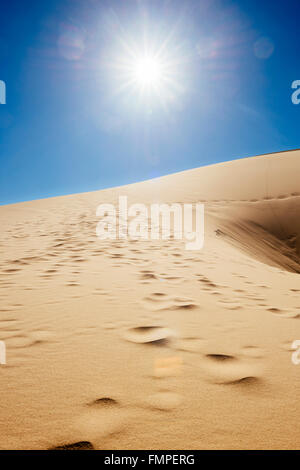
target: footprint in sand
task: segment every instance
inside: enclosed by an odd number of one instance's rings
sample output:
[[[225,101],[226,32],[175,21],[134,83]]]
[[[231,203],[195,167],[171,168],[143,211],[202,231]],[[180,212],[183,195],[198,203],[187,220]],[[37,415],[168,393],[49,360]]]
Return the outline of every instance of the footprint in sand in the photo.
[[[298,313],[296,310],[296,312],[285,310],[279,308],[271,307],[266,310],[272,313],[279,318],[288,319],[299,319],[300,317],[299,311]]]
[[[153,271],[141,271],[140,278],[141,281],[150,281],[158,279],[156,275]]]
[[[7,335],[1,337],[6,341],[8,347],[12,349],[26,348],[32,346],[32,341],[27,335],[23,334],[19,333],[21,334],[16,334],[8,336],[9,335]]]
[[[124,410],[117,406],[106,406],[102,407],[101,405],[92,407],[87,411],[80,415],[75,421],[72,428],[80,440],[91,442],[96,448],[101,447],[104,438],[113,434],[125,431],[131,416],[129,411],[124,409]]]
[[[206,340],[200,337],[184,337],[180,339],[179,339],[177,343],[176,349],[177,351],[193,353],[198,353],[203,350],[204,345],[203,344]]]
[[[93,401],[88,404],[89,406],[104,407],[111,407],[118,406],[118,402],[114,399],[107,397],[103,397]]]
[[[271,307],[267,308],[267,310],[268,311],[277,315],[279,315],[285,312],[282,312],[284,311],[279,308],[275,307],[274,307]]]
[[[161,292],[156,292],[144,297],[142,303],[147,309],[154,310],[159,310],[163,308],[166,304],[167,301],[168,303],[169,298],[167,295]]]
[[[32,344],[37,344],[46,343],[54,341],[55,338],[53,333],[50,332],[45,330],[33,330],[29,335],[32,340]]]
[[[219,385],[235,385],[252,386],[259,385],[262,380],[259,376],[257,367],[255,367],[251,364],[242,361],[235,356],[228,354],[216,354],[206,354],[205,358],[206,362],[206,371],[208,380]]]
[[[263,358],[265,355],[265,350],[264,350],[261,348],[254,346],[250,345],[248,346],[244,346],[242,350],[242,354],[244,354],[244,355],[252,358],[259,359]]]
[[[167,294],[166,294],[162,292],[156,292],[152,293],[147,297],[144,299],[152,302],[158,302],[164,300],[166,297],[167,299]]]
[[[5,330],[9,333],[3,336],[9,347],[13,349],[26,348],[45,343],[54,342],[54,335],[47,331],[35,330],[27,334],[21,333],[9,334],[10,331],[13,332],[14,330]]]
[[[159,326],[139,326],[141,327],[130,328],[126,330],[123,334],[124,339],[133,343],[146,344],[164,345],[168,344],[171,339],[175,337],[174,331],[168,328],[163,327]]]
[[[173,297],[169,297],[165,294],[161,293],[154,293],[156,294],[151,294],[143,299],[143,303],[145,307],[151,310],[157,311],[162,310],[190,310],[195,309],[198,307],[191,299],[187,298]]]
[[[216,362],[233,361],[237,359],[234,356],[222,354],[207,354],[206,357],[211,360]]]
[[[49,450],[90,450],[94,450],[94,448],[90,441],[81,441],[79,442],[78,442],[70,444],[64,444],[60,446],[50,448]]]
[[[175,297],[173,303],[174,301],[173,305],[171,305],[169,309],[174,310],[192,310],[197,308],[198,307],[191,299],[185,298]]]
[[[161,274],[160,279],[161,281],[165,281],[169,283],[170,283],[178,284],[183,282],[186,280],[183,277],[179,276],[172,275],[174,276],[169,275]]]

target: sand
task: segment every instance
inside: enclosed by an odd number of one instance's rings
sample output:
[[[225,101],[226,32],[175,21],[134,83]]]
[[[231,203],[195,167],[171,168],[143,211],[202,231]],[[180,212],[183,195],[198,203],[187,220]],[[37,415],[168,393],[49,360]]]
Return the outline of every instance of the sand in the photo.
[[[300,337],[300,150],[213,165],[119,188],[16,204],[0,207],[1,232],[0,239],[0,339],[6,343],[8,364],[0,366],[0,449],[92,448],[99,449],[300,449],[300,367],[292,363],[292,343]],[[101,241],[96,236],[96,207],[102,202],[117,203],[118,195],[127,195],[130,203],[175,202],[184,203],[205,202],[205,244],[202,251],[186,251],[184,240],[135,241],[131,240]]]

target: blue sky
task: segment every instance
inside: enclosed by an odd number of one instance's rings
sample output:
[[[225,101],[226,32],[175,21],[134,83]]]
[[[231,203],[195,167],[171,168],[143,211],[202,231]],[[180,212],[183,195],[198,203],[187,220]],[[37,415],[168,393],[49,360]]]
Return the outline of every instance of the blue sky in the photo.
[[[291,83],[300,78],[300,46],[298,30],[299,0],[288,0],[284,2],[245,0],[240,1],[222,0],[72,0],[22,1],[12,0],[1,5],[0,59],[0,79],[7,83],[6,105],[0,105],[0,204],[95,190],[134,182],[208,164],[299,147],[300,107],[291,103]],[[171,64],[170,81],[155,93],[143,97],[134,85],[126,86],[127,82],[123,69],[131,49],[137,50],[145,39],[155,52],[165,44],[163,60]]]

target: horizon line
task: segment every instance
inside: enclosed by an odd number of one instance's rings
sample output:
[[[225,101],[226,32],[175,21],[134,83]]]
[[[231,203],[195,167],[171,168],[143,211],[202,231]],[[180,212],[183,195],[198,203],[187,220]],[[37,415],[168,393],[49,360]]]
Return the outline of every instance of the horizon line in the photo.
[[[17,204],[27,203],[35,201],[41,201],[55,198],[72,196],[77,195],[84,194],[88,194],[94,192],[120,188],[123,187],[141,183],[154,180],[160,178],[198,169],[216,165],[220,165],[226,163],[247,159],[256,158],[275,155],[276,154],[288,153],[298,151],[300,151],[300,148],[294,148],[294,149],[275,151],[270,153],[266,153],[235,158],[229,160],[218,162],[211,163],[206,165],[202,165],[170,173],[165,174],[151,178],[141,180],[123,184],[118,186],[112,186],[89,190],[90,191],[75,192],[64,194],[59,194],[51,196],[40,197],[32,199],[27,200],[23,200],[7,203],[0,203],[0,208]]]

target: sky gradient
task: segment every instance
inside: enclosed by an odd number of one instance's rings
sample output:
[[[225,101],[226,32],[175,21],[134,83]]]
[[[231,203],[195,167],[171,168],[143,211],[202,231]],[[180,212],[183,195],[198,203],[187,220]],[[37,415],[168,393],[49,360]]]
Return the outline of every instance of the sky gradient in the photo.
[[[222,0],[101,0],[31,0],[27,2],[13,0],[1,6],[2,25],[0,35],[0,79],[6,83],[6,104],[0,104],[0,205],[66,194],[91,191],[135,182],[209,164],[300,147],[299,137],[300,107],[291,103],[292,82],[300,79],[300,48],[298,28],[299,1],[289,0],[284,2],[244,0],[240,1]],[[172,61],[172,82],[160,97],[153,95],[141,100],[134,87],[127,87],[122,72],[122,65],[126,59],[126,51],[139,46],[144,38],[157,50],[166,44],[166,54]]]

